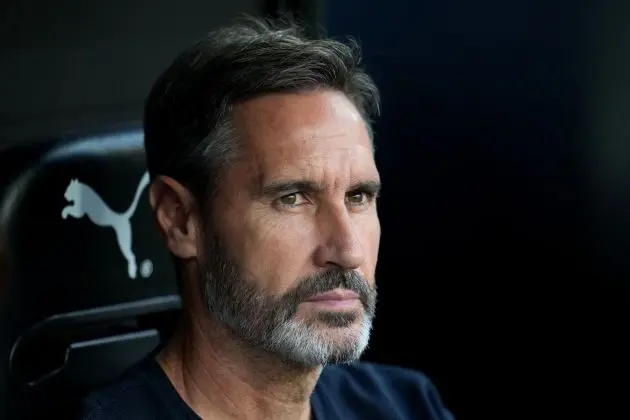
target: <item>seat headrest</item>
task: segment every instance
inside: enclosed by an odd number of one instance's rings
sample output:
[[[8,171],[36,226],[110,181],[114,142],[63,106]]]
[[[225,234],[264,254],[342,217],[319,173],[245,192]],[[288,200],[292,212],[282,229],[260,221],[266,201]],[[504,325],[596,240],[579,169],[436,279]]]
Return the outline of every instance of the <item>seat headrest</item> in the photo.
[[[142,131],[138,129],[79,138],[61,142],[28,167],[9,187],[3,199],[4,224],[8,227],[7,244],[11,252],[11,282],[19,288],[20,312],[27,315],[31,321],[37,321],[55,314],[65,313],[161,296],[178,294],[171,259],[155,226],[147,196],[149,177],[146,170]]]

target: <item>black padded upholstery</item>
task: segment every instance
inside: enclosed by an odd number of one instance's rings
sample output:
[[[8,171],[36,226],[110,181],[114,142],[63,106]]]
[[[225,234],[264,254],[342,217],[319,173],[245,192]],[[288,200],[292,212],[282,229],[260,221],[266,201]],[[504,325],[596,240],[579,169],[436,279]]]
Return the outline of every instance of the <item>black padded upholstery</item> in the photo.
[[[6,340],[9,345],[9,398],[15,418],[44,418],[70,408],[80,395],[93,387],[112,380],[125,369],[143,357],[167,337],[176,318],[180,303],[171,261],[154,226],[147,198],[148,177],[144,160],[143,137],[140,128],[49,142],[23,162],[15,162],[16,155],[6,151],[0,155],[0,168],[3,157],[13,160],[4,166],[17,168],[0,181],[5,186],[2,201],[2,223],[6,231],[4,241],[10,252],[11,262]]]

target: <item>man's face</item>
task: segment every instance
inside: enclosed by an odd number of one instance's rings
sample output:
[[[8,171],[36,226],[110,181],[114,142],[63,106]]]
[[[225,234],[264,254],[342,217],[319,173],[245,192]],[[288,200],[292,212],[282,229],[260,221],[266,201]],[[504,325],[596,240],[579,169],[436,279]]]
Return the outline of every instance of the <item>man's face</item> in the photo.
[[[206,266],[204,293],[210,311],[250,345],[278,354],[285,360],[308,366],[354,360],[360,356],[368,342],[376,297],[374,277],[380,238],[380,229],[375,200],[380,185],[369,135],[364,122],[354,105],[341,93],[323,90],[300,94],[274,94],[251,100],[234,109],[235,131],[242,147],[240,156],[227,170],[222,178],[213,207],[212,232],[206,236],[203,253]]]

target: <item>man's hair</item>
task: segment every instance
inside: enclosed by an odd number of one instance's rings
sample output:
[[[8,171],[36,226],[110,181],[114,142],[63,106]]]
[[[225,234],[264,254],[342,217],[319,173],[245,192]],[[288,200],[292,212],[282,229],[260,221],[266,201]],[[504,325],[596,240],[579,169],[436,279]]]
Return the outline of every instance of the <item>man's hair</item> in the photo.
[[[234,155],[236,147],[231,121],[232,108],[237,104],[271,93],[312,91],[318,89],[332,89],[344,93],[362,115],[371,134],[371,119],[379,114],[379,95],[377,87],[361,67],[361,57],[359,45],[352,38],[345,43],[329,39],[308,38],[299,26],[287,19],[275,20],[248,17],[211,33],[178,56],[168,69],[158,78],[147,99],[144,118],[145,145],[148,169],[152,176],[163,175],[172,177],[189,189],[202,207],[206,207],[215,192],[224,166]]]

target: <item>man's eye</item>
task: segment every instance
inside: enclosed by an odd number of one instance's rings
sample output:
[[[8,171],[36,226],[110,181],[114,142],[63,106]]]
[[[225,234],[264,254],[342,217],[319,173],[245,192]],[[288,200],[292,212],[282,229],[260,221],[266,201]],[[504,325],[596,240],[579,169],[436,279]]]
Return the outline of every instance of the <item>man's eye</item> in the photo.
[[[284,206],[287,206],[292,207],[301,204],[300,200],[303,196],[299,193],[294,193],[283,196],[279,200],[280,204]]]
[[[353,192],[347,196],[347,200],[351,205],[358,206],[364,205],[368,203],[373,197],[374,196],[369,193],[365,192]]]

